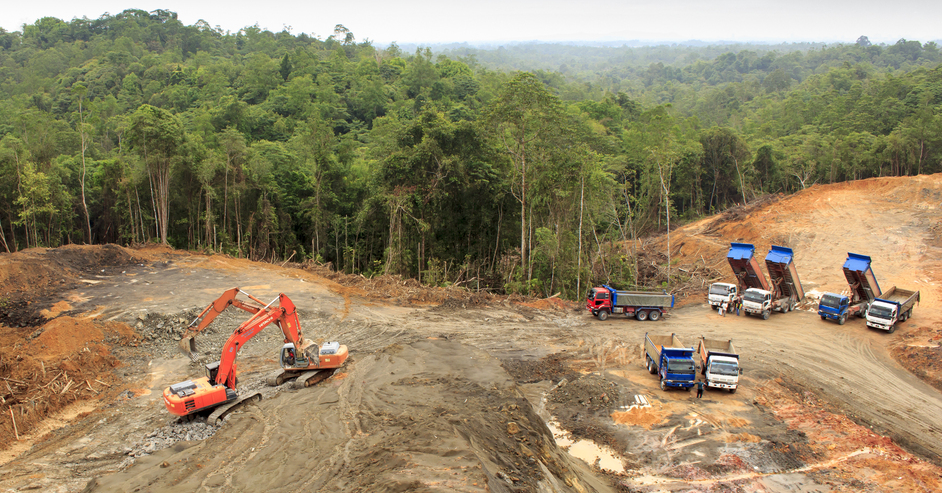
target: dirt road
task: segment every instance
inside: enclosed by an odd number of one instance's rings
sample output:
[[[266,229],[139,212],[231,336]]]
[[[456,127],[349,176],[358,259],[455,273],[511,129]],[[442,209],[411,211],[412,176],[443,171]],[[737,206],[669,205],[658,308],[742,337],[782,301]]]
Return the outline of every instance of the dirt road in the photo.
[[[806,311],[773,314],[769,320],[719,315],[693,299],[657,323],[613,318],[602,323],[576,308],[558,309],[559,303],[498,301],[486,306],[458,297],[436,304],[416,304],[393,290],[373,292],[342,285],[305,270],[169,251],[139,252],[133,261],[113,259],[79,273],[79,282],[55,281],[66,288],[34,303],[33,312],[65,300],[78,328],[90,318],[128,323],[140,335],[138,342],[113,342],[117,381],[88,379],[97,398],[81,400],[64,409],[59,428],[25,435],[0,457],[0,490],[86,491],[286,491],[290,489],[357,491],[931,491],[942,489],[942,393],[897,364],[892,355],[904,346],[916,351],[938,351],[932,338],[940,324],[939,274],[918,267],[937,260],[939,211],[926,206],[942,185],[912,179],[894,186],[932,188],[905,227],[917,232],[900,251],[913,252],[890,266],[882,246],[874,267],[881,282],[924,288],[923,302],[895,335],[871,331],[857,318],[841,326]],[[201,367],[175,353],[176,337],[197,310],[234,285],[264,300],[286,292],[299,308],[306,335],[342,342],[352,349],[346,368],[319,386],[302,390],[261,387],[282,337],[270,329],[245,346],[240,357],[240,379],[246,389],[263,389],[264,400],[230,416],[220,428],[177,424],[163,408],[159,392],[168,385],[200,374]],[[699,401],[691,391],[662,392],[639,358],[644,332],[676,333],[692,344],[697,336],[734,340],[741,353],[744,384],[736,394],[710,390]],[[767,232],[748,224],[762,220],[793,229],[813,220],[800,210],[769,222],[770,214],[795,207],[787,203],[779,209],[753,211],[735,219],[740,234],[751,228],[755,236],[718,235],[716,225],[695,222],[676,235],[681,266],[723,255],[705,246],[745,240],[761,245]],[[823,235],[796,248],[797,265],[807,291],[840,290],[840,254],[816,262],[809,252],[862,251]],[[241,317],[222,317],[199,340],[204,358],[211,358]],[[15,348],[51,349],[34,345],[43,331],[27,326],[0,334],[20,341],[0,346],[0,369]],[[903,220],[898,210],[881,206],[893,217],[873,216],[873,225]],[[833,191],[848,208],[857,207],[839,186]],[[818,227],[837,232],[839,224],[824,221]],[[17,271],[8,255],[3,272]],[[32,255],[54,257],[62,252],[48,251]],[[873,194],[858,190],[857,202]],[[842,212],[833,221],[847,222]]]

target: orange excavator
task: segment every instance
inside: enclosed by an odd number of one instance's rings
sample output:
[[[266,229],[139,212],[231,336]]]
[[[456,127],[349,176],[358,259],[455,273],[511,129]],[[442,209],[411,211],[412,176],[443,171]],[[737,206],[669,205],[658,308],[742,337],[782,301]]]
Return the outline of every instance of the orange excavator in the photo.
[[[327,378],[346,361],[348,354],[347,347],[336,342],[330,342],[320,345],[302,336],[296,307],[286,295],[282,294],[267,304],[237,288],[233,288],[224,292],[221,296],[202,311],[187,328],[179,343],[181,351],[193,360],[197,360],[195,337],[211,323],[218,315],[232,305],[253,315],[238,327],[228,339],[222,349],[220,360],[206,365],[207,376],[174,384],[165,389],[163,393],[166,408],[170,413],[183,417],[192,417],[204,411],[213,409],[205,421],[215,423],[243,403],[260,400],[261,394],[257,393],[241,396],[237,393],[236,356],[243,345],[273,322],[281,329],[285,337],[280,353],[281,368],[266,379],[269,385],[280,385],[290,378],[298,377],[293,385],[297,388],[307,387]],[[252,302],[238,299],[239,294],[246,295]]]

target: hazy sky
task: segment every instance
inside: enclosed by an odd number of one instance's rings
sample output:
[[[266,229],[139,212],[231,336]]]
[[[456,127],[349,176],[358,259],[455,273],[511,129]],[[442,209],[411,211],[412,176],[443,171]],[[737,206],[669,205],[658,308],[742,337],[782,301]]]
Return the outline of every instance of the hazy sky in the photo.
[[[50,15],[69,22],[74,17],[96,18],[105,13],[116,14],[128,8],[146,10],[163,9],[177,12],[182,23],[190,25],[201,19],[231,32],[253,25],[276,32],[289,27],[293,34],[305,33],[323,38],[331,35],[336,24],[344,24],[360,42],[367,38],[377,43],[427,43],[460,42],[641,40],[648,41],[794,41],[853,42],[862,34],[875,43],[894,43],[901,38],[923,42],[942,39],[942,1],[934,0],[612,0],[486,0],[458,2],[423,0],[284,1],[210,0],[117,1],[101,0],[5,0],[0,15],[0,27],[10,31],[22,31],[22,25]]]

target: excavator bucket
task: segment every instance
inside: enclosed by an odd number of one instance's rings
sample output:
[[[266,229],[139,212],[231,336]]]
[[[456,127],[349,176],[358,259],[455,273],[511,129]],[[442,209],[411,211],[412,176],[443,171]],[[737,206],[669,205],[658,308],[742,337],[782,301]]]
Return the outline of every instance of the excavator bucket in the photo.
[[[195,335],[185,335],[179,342],[179,348],[182,353],[188,357],[193,361],[197,361],[199,357],[196,346]]]

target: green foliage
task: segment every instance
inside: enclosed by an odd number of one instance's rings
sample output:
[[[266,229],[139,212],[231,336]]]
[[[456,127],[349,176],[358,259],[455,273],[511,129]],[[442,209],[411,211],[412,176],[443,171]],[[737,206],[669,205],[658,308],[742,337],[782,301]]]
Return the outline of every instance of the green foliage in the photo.
[[[271,261],[291,257],[327,263],[348,273],[410,275],[439,286],[452,283],[539,296],[578,298],[593,284],[669,288],[669,279],[644,277],[631,247],[636,238],[767,193],[796,191],[815,183],[942,171],[942,55],[935,44],[904,40],[891,45],[873,45],[865,36],[850,44],[816,44],[617,47],[525,44],[496,48],[446,47],[374,47],[339,24],[327,38],[247,27],[236,33],[219,32],[204,21],[186,27],[173,12],[130,10],[89,19],[40,19],[17,32],[0,32],[0,232],[6,249],[84,241],[90,227],[92,240],[127,243],[159,241],[181,248],[198,248]],[[89,221],[86,227],[81,190],[84,182]]]

